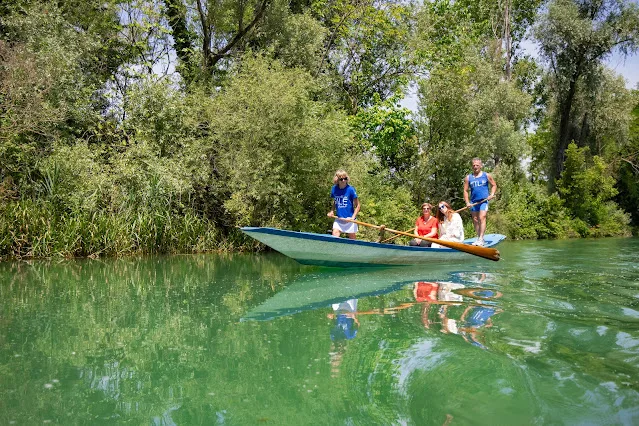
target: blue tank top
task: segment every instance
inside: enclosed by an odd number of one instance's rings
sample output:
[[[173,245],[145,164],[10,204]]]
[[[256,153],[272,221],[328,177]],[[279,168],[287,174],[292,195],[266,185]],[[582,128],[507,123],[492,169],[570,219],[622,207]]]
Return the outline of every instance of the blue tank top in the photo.
[[[473,203],[483,200],[489,196],[488,179],[486,173],[482,171],[478,177],[475,177],[472,173],[468,175],[468,182],[470,189],[470,202]]]

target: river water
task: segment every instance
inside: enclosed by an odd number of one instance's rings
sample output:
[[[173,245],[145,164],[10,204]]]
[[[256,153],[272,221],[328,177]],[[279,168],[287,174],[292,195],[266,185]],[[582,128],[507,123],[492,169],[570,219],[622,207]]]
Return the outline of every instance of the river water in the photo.
[[[303,425],[576,425],[639,425],[639,238],[589,240],[504,242],[499,247],[503,259],[496,263],[479,258],[460,264],[368,269],[335,269],[304,266],[276,253],[260,255],[213,255],[93,260],[10,262],[0,263],[0,424]]]

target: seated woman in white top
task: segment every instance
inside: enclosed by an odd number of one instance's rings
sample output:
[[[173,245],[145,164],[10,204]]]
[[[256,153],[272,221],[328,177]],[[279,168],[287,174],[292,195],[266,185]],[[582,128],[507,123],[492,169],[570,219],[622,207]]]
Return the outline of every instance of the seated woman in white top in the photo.
[[[439,223],[439,239],[446,241],[463,242],[464,238],[464,234],[463,223],[460,215],[453,210],[447,202],[439,201],[436,216]],[[431,247],[436,248],[443,248],[443,246],[433,243]]]

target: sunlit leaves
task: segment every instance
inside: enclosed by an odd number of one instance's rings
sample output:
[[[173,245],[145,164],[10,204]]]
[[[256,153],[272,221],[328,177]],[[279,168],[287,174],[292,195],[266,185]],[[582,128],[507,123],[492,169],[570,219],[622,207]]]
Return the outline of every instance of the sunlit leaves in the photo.
[[[351,142],[346,118],[323,103],[311,100],[313,78],[299,70],[285,70],[279,63],[258,58],[253,59],[246,57],[241,71],[217,98],[209,114],[214,135],[210,142],[219,160],[216,165],[223,180],[215,183],[229,191],[230,197],[224,201],[225,208],[231,213],[237,225],[271,225],[316,227],[324,221],[329,207],[329,197],[332,174],[342,164]]]
[[[451,200],[461,199],[461,183],[469,168],[470,158],[481,157],[490,168],[502,163],[518,168],[522,156],[527,151],[522,130],[523,124],[531,112],[531,98],[517,89],[512,82],[502,80],[490,61],[483,58],[472,50],[468,50],[457,66],[443,66],[435,68],[428,78],[421,82],[419,91],[421,104],[420,115],[422,125],[421,129],[422,155],[420,166],[420,179],[432,194],[437,194],[439,198]]]
[[[604,215],[608,212],[604,204],[618,193],[614,186],[615,181],[609,170],[600,157],[587,158],[589,151],[586,147],[581,149],[571,142],[566,152],[566,160],[564,164],[564,170],[558,183],[558,189],[567,206],[575,216],[590,225],[596,225],[605,220]]]
[[[328,28],[328,35],[322,64],[318,71],[331,79],[334,95],[338,96],[348,111],[354,114],[360,107],[372,104],[375,92],[384,99],[403,89],[414,70],[414,59],[409,44],[412,35],[413,19],[413,5],[409,2],[364,0],[355,2],[339,1],[323,13],[322,20]]]
[[[397,100],[392,98],[383,102],[376,96],[374,105],[364,109],[360,109],[352,120],[352,125],[359,139],[364,142],[364,149],[371,149],[372,153],[378,158],[387,173],[403,172],[411,168],[415,161],[418,150],[418,146],[415,126],[410,116],[410,110],[397,106]]]
[[[578,114],[587,114],[590,106],[580,109],[575,108],[575,97],[583,90],[587,97],[597,92],[601,82],[601,62],[615,50],[623,52],[635,52],[639,47],[639,8],[630,2],[613,0],[576,2],[568,0],[556,0],[551,3],[535,29],[535,36],[541,45],[541,52],[550,65],[550,70],[553,78],[551,82],[557,108],[555,112],[556,132],[556,141],[550,173],[551,182],[557,179],[563,168],[565,152],[571,140],[575,140],[581,145],[586,145],[584,138],[588,132],[588,123],[579,120]]]

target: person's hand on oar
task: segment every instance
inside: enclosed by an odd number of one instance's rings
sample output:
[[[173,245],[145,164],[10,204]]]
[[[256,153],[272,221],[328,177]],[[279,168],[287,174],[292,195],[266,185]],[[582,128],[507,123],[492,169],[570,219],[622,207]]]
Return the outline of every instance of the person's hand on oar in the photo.
[[[455,209],[455,213],[458,213],[465,210],[481,204],[489,200],[491,198],[489,197],[472,204],[470,204],[460,209],[456,210]]]

